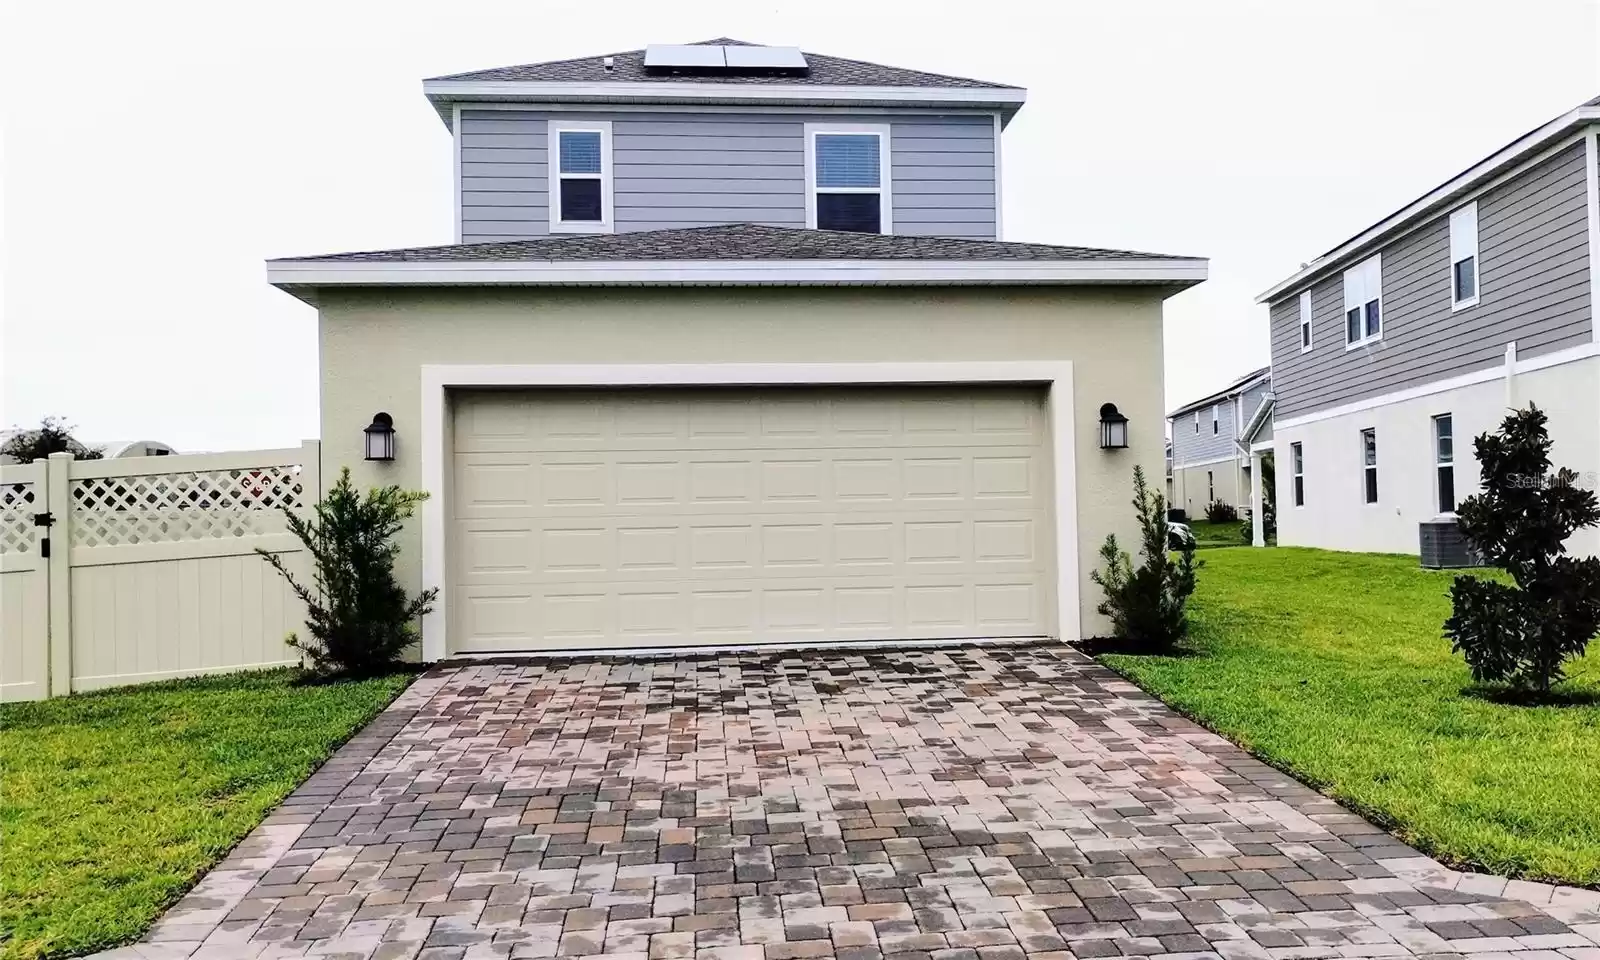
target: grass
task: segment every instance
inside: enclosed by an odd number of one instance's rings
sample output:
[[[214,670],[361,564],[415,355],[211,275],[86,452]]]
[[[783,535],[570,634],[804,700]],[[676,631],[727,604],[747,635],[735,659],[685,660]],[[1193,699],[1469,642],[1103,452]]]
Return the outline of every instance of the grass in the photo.
[[[1104,661],[1180,710],[1390,827],[1404,840],[1455,866],[1533,879],[1600,887],[1600,644],[1569,668],[1561,705],[1523,706],[1498,703],[1473,686],[1468,671],[1441,635],[1452,573],[1420,570],[1414,557],[1338,553],[1294,548],[1208,550],[1193,605],[1196,657],[1103,656]]]
[[[297,686],[288,670],[148,685],[0,708],[0,957],[15,958],[69,956],[129,941],[178,898],[342,742],[377,713],[410,682],[408,673],[355,682]]]
[[[1242,520],[1230,522],[1214,522],[1203,519],[1196,519],[1189,522],[1190,529],[1196,538],[1196,549],[1203,549],[1221,547],[1235,547],[1244,545],[1241,531],[1248,526],[1247,522]]]

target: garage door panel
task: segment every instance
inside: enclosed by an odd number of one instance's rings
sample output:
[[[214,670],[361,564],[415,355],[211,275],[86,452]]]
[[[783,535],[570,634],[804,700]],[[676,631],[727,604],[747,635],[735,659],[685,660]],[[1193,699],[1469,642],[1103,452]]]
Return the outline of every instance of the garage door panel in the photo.
[[[811,577],[822,569],[838,580],[910,569],[946,573],[1048,573],[1047,515],[1037,511],[988,511],[966,514],[932,511],[864,515],[800,513],[635,519],[546,518],[535,520],[470,520],[457,523],[458,581],[465,584],[606,579],[622,582],[653,582],[748,574],[766,577]]]
[[[818,447],[1034,444],[1042,433],[1043,409],[1038,390],[1027,387],[918,388],[915,400],[907,390],[882,390],[870,397],[864,388],[765,388],[757,399],[745,391],[716,390],[632,391],[473,391],[456,397],[456,452],[535,451],[555,452],[647,450],[804,449]]]
[[[969,448],[939,447],[896,456],[877,449],[869,456],[829,449],[801,459],[792,452],[740,451],[741,456],[598,454],[577,458],[569,454],[525,454],[525,463],[510,463],[506,453],[457,455],[457,518],[561,515],[588,516],[710,515],[748,512],[754,509],[832,513],[897,509],[970,511],[974,506],[1034,504],[1049,490],[1048,464],[1038,451],[1009,445],[979,453]]]
[[[871,639],[1033,636],[1051,633],[1054,555],[1048,444],[1042,392],[1018,388],[821,388],[767,391],[483,391],[453,396],[456,413],[452,545],[452,648],[467,651]]]
[[[956,577],[869,577],[843,584],[820,578],[683,581],[653,585],[585,582],[543,585],[519,589],[479,587],[462,589],[460,649],[480,652],[632,646],[688,646],[705,643],[751,644],[758,643],[906,638],[951,639],[1034,635],[1046,613],[1044,591],[1031,577],[997,575],[967,579]]]

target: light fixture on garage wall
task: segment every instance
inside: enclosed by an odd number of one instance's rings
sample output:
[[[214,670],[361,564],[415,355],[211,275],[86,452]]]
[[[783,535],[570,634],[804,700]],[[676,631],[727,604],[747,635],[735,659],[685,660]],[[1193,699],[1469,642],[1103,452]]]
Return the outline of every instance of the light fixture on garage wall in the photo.
[[[393,425],[393,418],[385,412],[379,412],[374,415],[372,423],[364,429],[364,441],[365,459],[369,461],[394,461],[395,441],[395,431]]]
[[[1128,418],[1120,413],[1114,403],[1104,403],[1100,409],[1100,445],[1102,449],[1121,449],[1128,447]]]

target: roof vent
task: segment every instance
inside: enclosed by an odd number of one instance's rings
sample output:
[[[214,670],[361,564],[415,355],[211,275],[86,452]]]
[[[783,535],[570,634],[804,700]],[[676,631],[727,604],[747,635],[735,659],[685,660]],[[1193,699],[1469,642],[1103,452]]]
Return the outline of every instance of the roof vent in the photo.
[[[603,68],[607,71],[612,71],[614,68],[614,57],[609,55],[602,58]]]

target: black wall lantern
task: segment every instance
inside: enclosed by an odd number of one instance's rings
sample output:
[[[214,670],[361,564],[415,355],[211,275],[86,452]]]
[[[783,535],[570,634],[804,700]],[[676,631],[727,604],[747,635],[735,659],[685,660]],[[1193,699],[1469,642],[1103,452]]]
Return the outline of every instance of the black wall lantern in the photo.
[[[1100,446],[1104,449],[1121,449],[1128,447],[1128,418],[1120,413],[1114,403],[1105,403],[1100,409]]]
[[[364,441],[365,459],[369,461],[390,461],[394,460],[395,442],[395,434],[392,417],[385,412],[379,412],[374,415],[372,423],[364,429]]]

